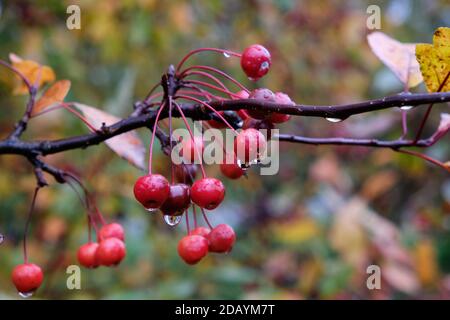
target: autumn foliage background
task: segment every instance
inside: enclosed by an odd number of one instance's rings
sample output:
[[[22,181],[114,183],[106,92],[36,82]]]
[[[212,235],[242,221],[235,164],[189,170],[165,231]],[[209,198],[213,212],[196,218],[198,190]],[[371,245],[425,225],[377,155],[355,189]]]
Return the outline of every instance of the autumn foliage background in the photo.
[[[186,266],[177,255],[176,246],[185,231],[183,225],[173,229],[165,225],[160,216],[149,214],[133,199],[132,186],[140,172],[103,145],[51,156],[49,162],[76,172],[96,195],[99,207],[109,220],[118,220],[126,227],[128,256],[119,268],[82,270],[82,291],[66,289],[66,266],[76,264],[75,251],[87,238],[85,212],[69,186],[54,184],[40,192],[30,235],[29,249],[31,260],[43,266],[46,278],[37,298],[126,298],[146,299],[197,298],[294,298],[450,298],[450,177],[440,169],[420,160],[386,150],[355,147],[324,147],[281,145],[281,169],[277,176],[259,176],[254,172],[236,182],[226,180],[227,196],[221,207],[210,215],[212,221],[229,223],[237,230],[238,240],[232,253],[224,256],[209,256],[196,267]],[[20,1],[5,3],[0,18],[0,58],[5,59],[12,52],[52,67],[58,79],[71,79],[72,85],[67,100],[88,104],[122,117],[130,113],[134,101],[143,97],[170,64],[178,62],[189,50],[200,47],[220,47],[239,51],[253,43],[265,44],[273,55],[273,65],[270,74],[256,84],[249,83],[240,69],[239,60],[203,53],[196,61],[221,67],[250,87],[265,86],[275,91],[286,91],[296,102],[311,104],[337,104],[384,96],[402,91],[402,84],[378,60],[367,45],[366,8],[374,1],[160,1],[152,0],[120,1]],[[17,156],[0,156],[0,232],[6,239],[0,246],[0,298],[17,298],[9,274],[14,265],[22,261],[21,240],[26,214],[35,180],[28,162]],[[434,28],[450,25],[450,8],[447,1],[377,0],[382,12],[382,31],[403,42],[431,42]],[[342,136],[396,138],[401,134],[399,109],[353,117],[336,125],[321,119],[297,119],[281,127],[281,131],[316,136]],[[59,111],[32,120],[26,134],[29,139],[53,139],[86,133],[86,127],[70,114]],[[0,135],[5,138],[23,111],[27,97],[13,95],[12,75],[3,68],[0,74]],[[66,7],[70,4],[80,4],[83,29],[70,31],[65,27]],[[380,265],[382,272],[382,290],[369,291],[366,287],[366,267],[372,264]],[[450,149],[448,137],[426,152],[442,160],[450,160]],[[155,165],[158,171],[167,172],[167,159],[158,151]],[[418,124],[424,109],[416,109],[410,117],[410,127]],[[439,113],[436,109],[427,129],[429,134],[438,124]],[[148,145],[150,131],[142,130],[138,132]],[[209,175],[220,176],[218,167],[208,167]],[[426,91],[422,84],[415,91]]]

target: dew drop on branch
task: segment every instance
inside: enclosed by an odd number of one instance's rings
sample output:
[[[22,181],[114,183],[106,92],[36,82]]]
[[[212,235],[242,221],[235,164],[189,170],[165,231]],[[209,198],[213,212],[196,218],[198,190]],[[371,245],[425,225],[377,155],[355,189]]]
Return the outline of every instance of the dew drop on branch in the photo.
[[[174,216],[164,215],[164,220],[166,224],[173,227],[179,224],[182,218],[182,216]]]
[[[333,123],[337,123],[342,121],[343,120],[339,118],[335,118],[327,117],[326,120]]]
[[[401,106],[400,109],[404,111],[407,111],[412,109],[413,107],[414,106],[407,105],[405,106]]]
[[[226,52],[223,52],[224,57],[226,58],[230,58],[231,55]]]
[[[3,243],[5,238],[3,234],[0,234],[0,244],[2,244]]]

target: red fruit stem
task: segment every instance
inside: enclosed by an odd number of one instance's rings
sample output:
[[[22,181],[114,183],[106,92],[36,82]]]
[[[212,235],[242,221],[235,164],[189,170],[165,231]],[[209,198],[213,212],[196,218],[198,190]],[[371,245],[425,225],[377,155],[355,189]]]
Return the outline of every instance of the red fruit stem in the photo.
[[[237,132],[222,115],[211,106],[207,103],[203,101],[193,97],[181,95],[179,95],[176,97],[189,100],[202,104],[211,110],[228,126],[236,135],[238,134]]]
[[[88,202],[88,195],[87,191],[81,183],[71,175],[67,176],[73,179],[73,180],[77,182],[84,191],[85,196],[84,200],[76,188],[69,179],[67,182],[69,186],[75,193],[80,202],[85,209],[87,214],[88,224],[88,234],[89,242],[91,242],[91,227],[92,225],[96,233],[98,233],[97,225],[96,225],[95,221],[92,216]]]
[[[190,229],[189,216],[189,212],[188,208],[185,212],[186,223],[187,231],[187,235],[191,234],[190,233]]]
[[[178,73],[182,66],[191,56],[200,52],[210,51],[213,52],[218,52],[224,54],[231,55],[229,56],[241,57],[241,54],[229,50],[214,48],[200,48],[191,51],[181,60],[177,66],[176,72],[177,71]]]
[[[428,107],[426,112],[423,118],[418,131],[414,140],[414,143],[416,143],[420,138],[424,129],[425,124],[431,112],[434,103],[431,103]],[[450,76],[450,71],[449,71],[436,92],[441,92],[441,91],[445,85],[448,80]]]
[[[37,196],[40,189],[40,188],[41,187],[37,186],[34,191],[31,204],[29,208],[29,209],[26,222],[25,227],[23,238],[23,253],[24,263],[26,264],[28,263],[27,244],[27,236],[29,228],[30,223],[34,209]]]
[[[28,79],[26,78],[24,74],[14,67],[8,63],[2,60],[0,60],[0,65],[1,65],[7,68],[11,71],[18,75],[25,84],[27,87],[30,94],[31,94],[32,90],[32,86]]]
[[[219,100],[223,100],[225,99],[221,96],[215,95],[206,90],[203,89],[193,84],[190,84],[189,88],[191,88],[198,91],[198,92],[205,93],[205,96],[208,101],[210,101],[213,99]]]
[[[212,231],[213,227],[209,221],[203,208],[200,207],[200,208],[202,212],[203,217],[208,226]]]
[[[409,150],[399,149],[394,151],[418,157],[436,165],[442,168],[448,172],[450,172],[450,167],[446,166],[445,164],[438,160],[421,153]]]
[[[169,101],[169,128],[170,156],[170,161],[172,156],[173,144],[172,138],[173,132],[172,113],[172,97],[170,96],[168,97]],[[171,161],[171,183],[174,184],[175,176],[175,170],[173,162]]]
[[[194,204],[193,206],[193,211],[194,227],[196,229],[198,227],[197,216],[196,206]]]
[[[149,146],[149,151],[148,170],[148,174],[152,174],[152,166],[153,148],[154,142],[157,124],[158,124],[159,118],[162,111],[165,107],[165,104],[161,105],[156,116],[155,121],[153,127],[150,145]]]
[[[197,155],[201,161],[200,162],[200,166],[202,174],[203,179],[204,178],[206,177],[206,173],[202,162],[202,156],[195,143],[194,136],[192,132],[191,128],[181,108],[174,100],[173,102],[177,108],[181,115],[186,128],[189,132],[190,136],[192,140],[193,146]]]
[[[210,96],[211,96],[208,92],[204,91],[185,90],[179,90],[178,92],[183,94],[199,96],[204,98],[207,99],[211,100]]]
[[[195,80],[188,80],[190,81],[186,81],[186,83],[191,83],[199,85],[210,88],[211,89],[219,91],[228,95],[233,98],[241,99],[242,98],[238,95],[229,91],[230,90],[225,90],[212,84],[201,81]]]
[[[188,68],[183,71],[181,75],[183,78],[183,75],[187,72],[191,70],[198,69],[205,70],[217,73],[224,77],[235,84],[236,86],[250,94],[250,90],[249,90],[243,85],[238,81],[226,73],[220,70],[213,67],[200,65],[196,65]]]
[[[67,103],[61,103],[61,106],[77,117],[85,123],[91,131],[96,132],[99,130],[96,128],[91,124],[89,122],[82,114],[75,110]]]
[[[185,77],[190,77],[188,76],[195,75],[202,76],[206,77],[210,79],[219,85],[223,90],[227,91],[230,98],[233,98],[231,91],[216,77],[206,72],[200,71],[192,71],[185,74]]]
[[[143,101],[145,102],[143,103],[148,103],[150,101],[154,98],[155,98],[156,93],[155,95],[151,95],[153,94],[153,92],[162,84],[159,82],[157,83],[151,88],[149,92],[146,96]]]

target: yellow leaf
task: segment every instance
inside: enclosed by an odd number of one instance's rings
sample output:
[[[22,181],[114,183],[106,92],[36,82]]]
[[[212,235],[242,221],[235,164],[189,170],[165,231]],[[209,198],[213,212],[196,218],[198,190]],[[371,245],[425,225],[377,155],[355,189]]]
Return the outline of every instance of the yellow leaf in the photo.
[[[433,37],[433,44],[417,44],[416,49],[416,56],[419,63],[422,74],[428,90],[430,92],[438,92],[443,81],[447,78],[447,81],[440,91],[445,92],[450,90],[450,81],[447,77],[450,71],[450,28],[442,27],[436,30]]]
[[[294,221],[289,221],[289,223],[283,223],[275,226],[273,231],[276,239],[281,242],[288,244],[298,244],[309,240],[316,237],[320,234],[320,228],[314,220],[310,218],[301,218]]]
[[[416,44],[410,43],[402,43],[392,38],[381,32],[373,32],[367,36],[368,42],[373,52],[398,78],[403,84],[407,84],[408,88],[415,87],[423,81],[419,66],[415,58],[415,52]]]
[[[55,80],[55,73],[51,68],[47,66],[43,66],[31,60],[24,60],[18,56],[14,54],[10,54],[10,58],[13,67],[23,74],[24,76],[32,85],[38,80],[37,86],[39,87],[46,83],[51,82]],[[28,93],[28,89],[21,79],[19,79],[14,88],[13,94],[19,95]]]
[[[419,242],[415,248],[416,266],[417,273],[420,281],[423,285],[431,285],[435,283],[438,277],[438,269],[436,257],[436,253],[432,242],[428,239],[424,239]]]
[[[50,88],[49,87],[35,104],[32,111],[32,116],[42,111],[53,104],[62,102],[68,93],[70,89],[71,83],[69,80],[62,80],[55,82]]]

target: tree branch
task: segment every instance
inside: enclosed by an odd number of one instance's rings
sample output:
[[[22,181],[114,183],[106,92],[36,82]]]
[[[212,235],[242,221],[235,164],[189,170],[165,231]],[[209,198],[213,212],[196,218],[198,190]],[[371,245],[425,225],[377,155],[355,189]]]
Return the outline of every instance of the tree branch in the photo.
[[[140,104],[135,106],[135,111],[129,117],[109,126],[105,126],[100,130],[87,134],[58,140],[28,141],[21,140],[20,136],[25,130],[33,104],[34,95],[32,94],[23,117],[11,135],[5,139],[0,141],[0,154],[13,154],[25,156],[34,167],[38,183],[43,186],[47,184],[41,172],[48,172],[60,183],[65,182],[64,172],[48,165],[39,159],[39,157],[75,149],[83,149],[101,143],[110,138],[143,127],[152,129],[157,113],[155,109],[149,110]],[[249,110],[262,110],[299,116],[332,118],[345,119],[353,115],[408,105],[415,106],[432,103],[450,102],[450,92],[444,93],[427,93],[413,94],[403,93],[379,99],[349,104],[324,106],[302,105],[282,105],[252,99],[234,100],[224,100],[210,101],[210,105],[219,111],[229,111],[242,109]],[[281,134],[277,137],[282,141],[318,145],[348,145],[390,148],[396,150],[403,147],[429,147],[437,141],[433,137],[416,141],[400,139],[392,141],[385,141],[374,139],[331,138],[314,138],[285,134]],[[193,120],[202,120],[217,119],[213,113],[200,104],[185,103],[181,105],[182,110],[185,115]],[[162,143],[163,151],[168,152],[164,149],[170,144],[170,138],[160,130],[155,134]],[[160,119],[168,118],[168,110],[164,110],[160,115]],[[181,117],[177,109],[172,109],[172,117]],[[237,127],[238,119],[233,119],[233,125]],[[147,104],[148,108],[154,104]]]

